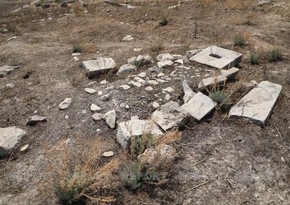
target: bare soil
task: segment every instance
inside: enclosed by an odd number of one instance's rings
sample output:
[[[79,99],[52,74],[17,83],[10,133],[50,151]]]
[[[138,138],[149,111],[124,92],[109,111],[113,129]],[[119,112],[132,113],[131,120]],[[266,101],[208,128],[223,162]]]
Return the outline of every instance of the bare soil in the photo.
[[[120,67],[129,57],[148,53],[155,57],[159,53],[185,54],[186,50],[202,48],[212,45],[218,45],[243,53],[244,57],[240,66],[241,70],[238,78],[245,77],[249,80],[266,80],[283,85],[283,91],[265,127],[261,127],[245,120],[229,119],[224,112],[216,111],[201,122],[190,122],[182,132],[183,139],[173,145],[179,150],[179,155],[168,174],[169,181],[164,185],[143,187],[134,193],[122,187],[99,190],[100,196],[113,195],[116,199],[115,204],[174,204],[187,205],[191,204],[246,205],[290,205],[290,101],[290,59],[290,2],[277,0],[274,4],[258,6],[256,1],[225,0],[215,1],[198,0],[184,1],[175,9],[168,9],[169,6],[176,5],[178,1],[129,1],[137,8],[129,9],[91,0],[71,3],[64,7],[57,3],[52,3],[49,8],[36,7],[32,5],[16,12],[10,12],[30,2],[0,0],[0,65],[21,65],[21,67],[0,80],[0,127],[16,126],[25,130],[29,135],[12,154],[10,158],[0,160],[0,204],[7,205],[28,204],[41,205],[58,203],[54,195],[44,194],[43,190],[51,191],[49,187],[45,187],[47,158],[46,151],[52,147],[57,146],[62,140],[71,139],[81,135],[85,139],[102,138],[109,144],[108,149],[114,151],[116,157],[123,156],[124,152],[115,141],[116,130],[111,129],[102,121],[94,122],[91,116],[90,105],[94,102],[102,108],[104,112],[114,109],[118,112],[118,121],[128,120],[132,116],[137,115],[142,119],[148,119],[154,110],[150,103],[165,98],[162,89],[171,86],[176,90],[171,95],[171,99],[181,103],[182,93],[181,79],[187,79],[193,88],[201,79],[213,70],[198,64],[188,63],[195,68],[185,71],[181,69],[176,71],[178,77],[169,77],[174,67],[162,70],[170,79],[165,83],[154,87],[154,91],[150,93],[141,88],[134,88],[124,91],[118,86],[128,83],[127,76],[116,76],[111,73],[95,79],[87,79],[84,69],[80,65],[82,60],[88,60],[101,56],[112,57]],[[101,101],[98,95],[90,95],[83,90],[91,81],[98,81],[92,87],[105,94],[111,92],[113,97],[108,101]],[[267,54],[273,47],[283,50],[283,62],[270,63],[267,59]],[[26,118],[33,115],[36,110],[39,115],[47,116],[47,123],[40,123],[36,126],[26,126]],[[244,35],[247,39],[245,47],[233,47],[232,36],[237,33]],[[77,63],[72,58],[72,46],[77,43],[82,47],[83,51]],[[248,58],[251,51],[261,54],[261,61],[259,65],[250,65]],[[58,109],[58,104],[69,96],[74,101],[69,109],[62,111]],[[19,152],[20,146],[29,143],[29,151],[24,154]],[[135,38],[130,42],[121,42],[122,38],[129,34]],[[169,20],[168,26],[160,26],[159,22],[165,17]],[[147,70],[149,66],[143,66],[133,75]],[[7,83],[15,83],[15,88],[6,88]],[[109,80],[108,84],[102,85],[98,83],[104,79]],[[134,52],[133,48],[142,48],[142,52]],[[129,109],[119,105],[122,103],[129,105]],[[201,77],[196,77],[195,72],[201,73]],[[17,39],[6,41],[15,35]],[[230,83],[226,89],[230,89],[234,83]],[[150,78],[155,78],[154,74],[148,74]],[[195,29],[197,34],[195,39],[194,34]],[[160,104],[166,103],[162,100]]]

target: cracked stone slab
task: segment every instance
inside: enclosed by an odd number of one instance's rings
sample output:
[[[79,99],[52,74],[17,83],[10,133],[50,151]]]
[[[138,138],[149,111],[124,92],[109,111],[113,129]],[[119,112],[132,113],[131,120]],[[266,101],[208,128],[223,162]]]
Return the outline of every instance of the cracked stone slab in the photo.
[[[144,134],[150,134],[153,136],[158,137],[158,136],[163,134],[156,124],[152,121],[148,120],[139,120],[138,117],[132,117],[131,120],[124,122],[119,123],[117,132],[116,137],[117,142],[120,144],[123,149],[127,149],[129,145],[131,137],[136,136],[140,136]]]
[[[176,128],[180,127],[185,124],[188,119],[188,114],[184,112],[184,111],[177,102],[171,101],[163,105],[157,110],[153,112],[151,119],[157,123],[164,131],[167,131],[173,128],[178,127]]]
[[[203,78],[199,84],[198,83],[198,87],[200,90],[204,90],[204,89],[215,85],[219,85],[226,82],[227,80],[227,79],[224,75],[220,75],[218,76],[212,77],[204,79]]]
[[[82,64],[85,69],[86,69],[88,77],[90,78],[97,77],[102,74],[107,73],[111,70],[115,68],[116,68],[116,64],[112,58],[106,58],[100,57],[95,60],[83,61]]]
[[[21,129],[14,126],[12,127],[10,127],[0,128],[0,157],[4,157],[8,156],[11,151],[21,140],[23,138],[27,135],[25,131]]]
[[[181,106],[182,109],[189,114],[194,118],[199,121],[205,117],[208,114],[215,108],[216,104],[212,99],[200,92],[199,92],[193,96],[189,101]]]
[[[226,68],[230,68],[235,66],[240,63],[242,58],[242,54],[239,53],[234,51],[222,48],[215,46],[211,46],[191,57],[190,60],[213,67],[221,69]]]
[[[228,80],[234,80],[239,71],[239,69],[235,67],[233,67],[227,70],[222,69],[220,70],[221,74],[225,76]]]
[[[265,125],[267,119],[270,115],[281,92],[282,88],[282,86],[278,84],[272,83],[268,81],[262,81],[253,89],[246,95],[235,105],[230,109],[229,116],[232,117],[241,117],[248,118],[261,125]]]

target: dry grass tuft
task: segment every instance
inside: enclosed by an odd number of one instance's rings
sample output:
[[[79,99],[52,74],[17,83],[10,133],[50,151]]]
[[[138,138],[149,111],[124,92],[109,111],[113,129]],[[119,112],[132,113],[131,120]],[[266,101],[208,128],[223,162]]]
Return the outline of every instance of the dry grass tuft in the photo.
[[[161,144],[171,144],[182,139],[182,133],[179,131],[173,131],[165,133],[162,137],[158,138],[156,143],[160,145]]]

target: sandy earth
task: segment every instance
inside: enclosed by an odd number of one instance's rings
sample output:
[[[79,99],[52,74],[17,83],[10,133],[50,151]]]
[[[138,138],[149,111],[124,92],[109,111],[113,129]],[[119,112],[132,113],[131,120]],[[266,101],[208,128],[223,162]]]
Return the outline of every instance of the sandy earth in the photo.
[[[161,99],[160,105],[165,103],[162,89],[171,86],[175,90],[171,95],[171,99],[181,103],[182,92],[181,79],[187,79],[193,88],[206,74],[210,74],[213,70],[197,64],[189,63],[195,68],[190,70],[177,70],[175,78],[169,75],[175,68],[169,68],[162,71],[169,81],[154,87],[154,91],[148,92],[141,88],[134,88],[124,91],[118,87],[127,83],[127,76],[117,76],[108,74],[96,79],[88,79],[80,65],[82,60],[87,60],[102,56],[112,57],[120,67],[127,59],[135,55],[149,53],[153,56],[167,52],[181,54],[190,49],[205,48],[210,45],[218,45],[233,49],[244,54],[239,76],[247,76],[249,80],[266,80],[283,85],[283,91],[266,126],[262,128],[245,120],[228,119],[223,113],[216,111],[201,122],[191,122],[183,132],[183,139],[175,145],[179,152],[178,157],[169,173],[169,180],[165,185],[145,187],[134,193],[128,191],[124,188],[112,191],[117,200],[114,204],[244,204],[275,204],[288,205],[290,201],[290,174],[289,170],[290,162],[290,69],[289,65],[290,23],[290,6],[288,2],[279,6],[266,5],[261,7],[254,6],[252,1],[241,2],[232,0],[222,2],[202,1],[186,1],[175,9],[168,10],[168,6],[177,5],[174,1],[163,3],[154,2],[138,3],[130,2],[138,7],[134,9],[127,9],[93,1],[86,1],[82,4],[77,2],[65,7],[55,4],[46,10],[32,6],[14,13],[7,13],[28,2],[0,0],[0,65],[21,65],[21,67],[4,78],[0,78],[0,127],[16,126],[25,130],[29,134],[9,160],[3,158],[0,162],[0,191],[0,204],[6,205],[27,204],[57,204],[56,199],[45,196],[38,186],[44,179],[44,168],[47,161],[45,153],[47,149],[58,144],[62,140],[80,135],[86,138],[104,137],[116,155],[122,152],[114,137],[117,131],[110,129],[104,121],[93,122],[89,105],[96,102],[105,112],[115,108],[118,115],[118,121],[128,120],[132,115],[137,115],[142,119],[147,119],[154,110],[150,104]],[[277,46],[283,50],[284,58],[283,62],[271,63],[263,59],[260,65],[250,65],[247,60],[250,52],[255,51],[262,54]],[[98,95],[90,95],[83,90],[91,81],[98,81],[90,87],[105,93],[113,93],[110,101],[101,101]],[[47,122],[31,127],[26,125],[25,119],[36,112],[47,117]],[[248,37],[246,46],[241,48],[232,46],[232,36],[236,33],[241,33]],[[78,62],[74,61],[71,55],[74,42],[82,46],[83,51]],[[72,106],[63,112],[58,109],[58,104],[67,97],[73,98]],[[26,143],[30,145],[27,153],[23,154],[18,153],[19,148]],[[132,42],[121,42],[122,38],[129,34],[135,37]],[[165,15],[169,20],[169,24],[162,27],[158,24]],[[197,38],[192,38],[197,17]],[[137,74],[148,69],[145,65],[133,74]],[[103,86],[98,83],[105,79],[111,82]],[[6,88],[7,83],[15,83],[15,88]],[[121,103],[129,104],[130,109],[122,108]],[[134,52],[133,48],[142,48],[142,52]],[[18,38],[8,42],[7,39],[14,36]],[[250,21],[254,25],[246,25],[245,21]],[[147,74],[151,78],[157,77],[152,74]],[[1,32],[7,27],[8,32]],[[196,76],[197,69],[201,76]],[[29,78],[22,78],[29,73]]]

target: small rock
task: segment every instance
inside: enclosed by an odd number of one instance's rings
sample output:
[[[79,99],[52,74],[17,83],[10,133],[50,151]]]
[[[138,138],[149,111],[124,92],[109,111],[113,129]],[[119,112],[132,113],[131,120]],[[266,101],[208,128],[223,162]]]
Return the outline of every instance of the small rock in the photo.
[[[98,91],[97,95],[100,96],[104,95],[103,94],[103,92],[102,91]]]
[[[159,78],[164,76],[166,75],[162,72],[158,74],[157,77],[159,77]]]
[[[138,52],[142,51],[142,48],[134,48],[133,50],[134,52]]]
[[[65,119],[68,119],[70,117],[67,115],[66,114]]]
[[[90,94],[94,94],[98,91],[97,90],[90,88],[85,88],[85,91]]]
[[[176,60],[173,62],[183,65],[184,63],[183,59],[177,59],[179,60]]]
[[[46,117],[41,116],[37,115],[33,115],[35,116],[32,116],[26,119],[26,123],[27,125],[31,125],[31,126],[35,125],[39,122],[46,122]]]
[[[103,95],[100,99],[103,101],[108,101],[112,96],[112,94],[111,93],[107,93],[109,94]]]
[[[122,90],[127,90],[131,88],[129,85],[122,85],[119,87],[124,89]]]
[[[72,99],[70,98],[66,98],[64,101],[59,104],[59,109],[64,110],[70,107],[71,103],[72,103]]]
[[[166,61],[162,61],[157,63],[159,69],[160,68],[161,69],[162,68],[166,68],[171,66],[172,64],[173,66],[173,62],[170,60],[164,60]]]
[[[20,150],[20,152],[25,153],[27,150],[28,152],[29,144],[25,144],[27,145],[22,146]]]
[[[147,54],[148,55],[139,55],[135,57],[132,57],[126,61],[128,62],[126,63],[130,64],[142,66],[148,64],[153,63],[153,60],[151,56]]]
[[[102,119],[103,119],[103,114],[99,113],[96,113],[92,115],[93,120],[98,121]]]
[[[104,114],[103,120],[104,118],[109,127],[113,129],[114,127],[115,129],[116,122],[116,118],[117,116],[115,110],[112,110]]]
[[[134,37],[132,35],[128,35],[126,36],[121,40],[124,42],[128,42],[134,40]]]
[[[170,92],[168,93],[174,92],[174,89],[172,87],[168,87],[164,89],[161,89],[166,92]]]
[[[151,67],[147,70],[150,72],[154,72],[158,73],[160,70],[158,67],[154,66],[155,67]]]
[[[141,87],[143,85],[139,82],[131,81],[128,83],[137,87]]]
[[[2,78],[14,71],[14,70],[19,68],[21,66],[13,66],[5,65],[1,67],[0,68],[0,78]]]
[[[9,83],[5,85],[7,86],[5,87],[10,88],[14,88],[16,86],[12,83]]]
[[[97,77],[102,74],[108,72],[116,67],[116,64],[112,58],[107,58],[99,57],[95,60],[83,61],[82,64],[85,69],[86,69],[88,77],[91,78],[96,76]]]
[[[171,96],[168,94],[165,95],[165,100],[168,101],[171,99]]]
[[[158,85],[159,83],[155,80],[149,80],[146,82],[150,85]]]
[[[126,105],[125,108],[128,109],[131,107],[128,105]]]
[[[102,85],[107,84],[109,82],[107,80],[103,80],[99,83]]]
[[[144,90],[149,91],[153,91],[153,88],[150,86],[148,86],[144,88],[146,89]]]
[[[184,95],[183,98],[184,103],[187,103],[195,94],[189,86],[186,80],[184,80],[182,84],[183,88]]]
[[[225,76],[228,80],[234,80],[239,71],[239,69],[235,67],[233,67],[227,70],[225,70],[221,69],[221,74]]]
[[[171,54],[167,53],[163,54],[159,54],[156,58],[157,60],[161,62],[162,61],[170,60],[170,61],[174,60],[174,58]]]
[[[146,73],[144,72],[142,72],[137,75],[142,78],[146,77]]]
[[[79,60],[80,59],[76,56],[73,57],[73,58],[75,62],[78,62]]]
[[[105,157],[110,157],[114,156],[114,152],[112,151],[107,151],[109,152],[104,152],[102,156]]]
[[[218,76],[204,79],[198,84],[198,88],[201,90],[205,90],[203,89],[213,86],[219,85],[225,83],[227,79],[224,75],[220,75]]]
[[[160,107],[159,103],[157,102],[153,102],[152,105],[153,108],[156,109]]]
[[[9,41],[17,39],[17,37],[15,36],[12,37],[7,40],[9,43]]]
[[[127,73],[137,70],[137,67],[135,65],[129,64],[124,64],[126,65],[122,65],[119,69],[117,73],[118,75],[121,74]]]
[[[96,112],[94,111],[99,111],[102,109],[100,107],[95,104],[92,104],[90,107],[91,111]]]

